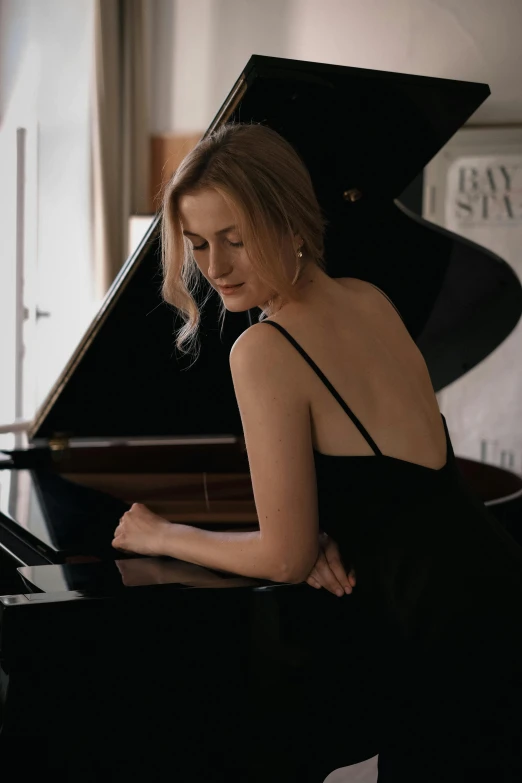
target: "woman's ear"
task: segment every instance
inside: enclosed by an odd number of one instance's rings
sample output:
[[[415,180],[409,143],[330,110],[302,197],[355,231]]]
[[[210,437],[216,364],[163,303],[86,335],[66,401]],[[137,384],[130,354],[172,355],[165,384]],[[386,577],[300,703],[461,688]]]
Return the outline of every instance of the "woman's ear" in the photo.
[[[304,242],[300,234],[294,234],[293,242],[294,246],[294,250],[296,254],[297,254],[299,250],[303,250],[302,249]]]

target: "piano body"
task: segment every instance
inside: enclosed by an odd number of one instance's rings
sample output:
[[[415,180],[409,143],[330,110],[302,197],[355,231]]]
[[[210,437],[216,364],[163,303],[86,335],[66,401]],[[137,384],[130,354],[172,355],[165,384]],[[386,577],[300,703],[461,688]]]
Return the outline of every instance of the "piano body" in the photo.
[[[0,764],[17,770],[52,771],[58,780],[88,780],[107,771],[120,780],[247,781],[318,783],[332,770],[378,753],[380,659],[372,652],[393,644],[392,631],[358,614],[356,603],[299,585],[276,585],[208,571],[166,559],[118,555],[109,545],[119,518],[132,502],[142,502],[169,519],[213,528],[251,529],[257,522],[241,428],[228,365],[228,353],[236,337],[256,319],[258,313],[228,313],[220,332],[217,297],[210,298],[202,317],[200,358],[175,358],[172,340],[177,315],[160,300],[159,225],[157,219],[114,283],[94,321],[34,421],[27,448],[3,453],[0,475]],[[327,221],[326,254],[329,275],[365,278],[382,288],[394,301],[425,357],[435,390],[443,388],[482,360],[511,333],[522,312],[522,286],[510,266],[493,254],[410,213],[395,199],[490,93],[486,85],[257,56],[252,56],[209,130],[228,120],[266,123],[290,140],[308,165]],[[517,537],[522,520],[522,478],[500,468],[459,459],[463,479]]]

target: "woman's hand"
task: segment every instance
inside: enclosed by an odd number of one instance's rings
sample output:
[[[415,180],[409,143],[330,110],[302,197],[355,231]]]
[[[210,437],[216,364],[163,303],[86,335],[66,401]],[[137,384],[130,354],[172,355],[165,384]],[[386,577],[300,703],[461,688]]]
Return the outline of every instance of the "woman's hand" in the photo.
[[[311,586],[317,589],[324,587],[331,592],[340,597],[345,594],[350,594],[356,583],[355,573],[352,568],[348,576],[341,560],[339,551],[336,542],[332,539],[324,532],[320,532],[319,539],[319,554],[315,564],[306,581]]]
[[[142,504],[134,503],[129,511],[122,516],[119,524],[115,531],[112,546],[117,549],[145,555],[154,556],[163,554],[163,538],[170,528],[170,523],[150,510]]]

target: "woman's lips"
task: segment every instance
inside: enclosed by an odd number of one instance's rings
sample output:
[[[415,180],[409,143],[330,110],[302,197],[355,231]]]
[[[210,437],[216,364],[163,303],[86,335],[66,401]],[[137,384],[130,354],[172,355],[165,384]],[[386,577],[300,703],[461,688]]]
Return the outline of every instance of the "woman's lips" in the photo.
[[[244,284],[242,282],[241,284],[237,284],[233,286],[228,286],[218,287],[220,292],[225,295],[233,294],[235,292]]]

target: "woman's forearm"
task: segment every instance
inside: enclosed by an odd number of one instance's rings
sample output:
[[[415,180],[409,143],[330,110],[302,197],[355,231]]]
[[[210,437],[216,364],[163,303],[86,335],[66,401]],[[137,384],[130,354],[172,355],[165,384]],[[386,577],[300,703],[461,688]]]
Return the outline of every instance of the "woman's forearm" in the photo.
[[[213,569],[221,570],[244,576],[283,582],[300,581],[300,575],[290,573],[263,541],[260,531],[244,532],[218,532],[203,530],[187,525],[174,523],[163,529],[161,543],[161,554]]]

